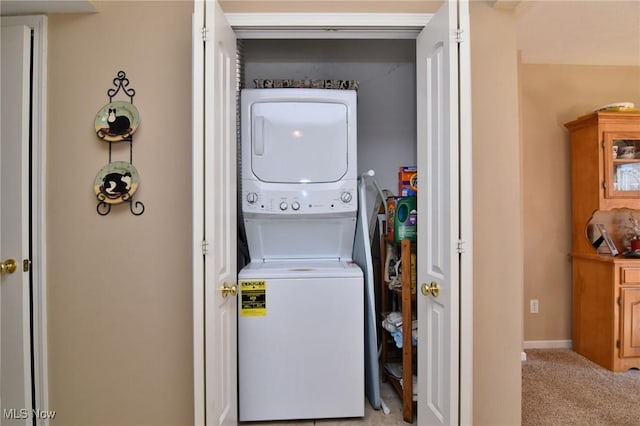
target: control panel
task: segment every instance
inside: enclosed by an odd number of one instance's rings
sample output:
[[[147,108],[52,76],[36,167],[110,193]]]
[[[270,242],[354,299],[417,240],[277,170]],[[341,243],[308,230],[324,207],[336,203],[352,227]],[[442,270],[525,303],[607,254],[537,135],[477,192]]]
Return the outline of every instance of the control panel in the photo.
[[[242,204],[244,212],[257,213],[261,212],[275,214],[317,214],[324,213],[357,211],[357,205],[356,186],[355,182],[342,182],[338,184],[310,184],[286,185],[291,189],[282,189],[283,185],[277,185],[279,189],[271,189],[263,184],[248,180],[243,180]]]

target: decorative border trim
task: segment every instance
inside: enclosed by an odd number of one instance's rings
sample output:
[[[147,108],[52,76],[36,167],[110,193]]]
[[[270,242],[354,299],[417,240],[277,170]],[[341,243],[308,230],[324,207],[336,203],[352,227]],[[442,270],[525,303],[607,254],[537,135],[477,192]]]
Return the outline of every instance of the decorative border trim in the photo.
[[[372,13],[339,13],[335,14],[319,13],[227,13],[225,16],[238,38],[251,39],[299,39],[303,33],[305,38],[314,39],[334,39],[338,38],[359,39],[377,39],[382,38],[415,39],[419,33],[428,23],[434,14]]]
[[[258,27],[262,28],[269,27],[338,27],[345,28],[362,27],[366,28],[379,27],[387,28],[392,27],[422,29],[432,18],[433,14],[393,13],[226,13],[225,17],[234,30],[238,27]]]

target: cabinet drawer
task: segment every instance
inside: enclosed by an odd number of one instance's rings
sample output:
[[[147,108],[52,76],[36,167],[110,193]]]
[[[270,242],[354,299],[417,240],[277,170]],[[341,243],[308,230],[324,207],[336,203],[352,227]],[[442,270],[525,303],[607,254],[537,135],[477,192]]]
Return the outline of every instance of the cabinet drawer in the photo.
[[[621,274],[620,276],[621,284],[640,284],[640,266],[636,267],[621,267]]]

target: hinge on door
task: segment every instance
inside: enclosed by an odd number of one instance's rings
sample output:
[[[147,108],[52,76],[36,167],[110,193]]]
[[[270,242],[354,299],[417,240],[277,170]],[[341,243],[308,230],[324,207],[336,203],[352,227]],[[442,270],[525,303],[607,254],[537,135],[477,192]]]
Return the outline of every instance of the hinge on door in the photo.
[[[604,188],[606,191],[607,187],[607,184],[604,180],[602,183],[603,190]]]
[[[208,241],[204,240],[201,243],[202,254],[203,256],[208,254],[208,245],[209,245]]]
[[[621,306],[622,306],[622,301],[621,297],[618,297],[617,300],[617,304]]]
[[[620,349],[621,346],[620,341],[621,340],[617,340],[616,343],[616,348]]]
[[[201,35],[203,43],[204,42],[208,41],[207,40],[208,29],[206,27],[202,27],[200,31],[201,31]]]
[[[33,262],[29,259],[24,259],[23,262],[23,272],[28,272],[30,271],[30,267],[32,263]]]
[[[458,254],[461,254],[465,252],[464,247],[465,241],[461,240],[459,240],[457,241],[456,250]]]
[[[462,43],[463,42],[463,38],[462,33],[463,35],[463,30],[459,28],[457,29],[456,30],[456,37],[455,41],[458,43]]]

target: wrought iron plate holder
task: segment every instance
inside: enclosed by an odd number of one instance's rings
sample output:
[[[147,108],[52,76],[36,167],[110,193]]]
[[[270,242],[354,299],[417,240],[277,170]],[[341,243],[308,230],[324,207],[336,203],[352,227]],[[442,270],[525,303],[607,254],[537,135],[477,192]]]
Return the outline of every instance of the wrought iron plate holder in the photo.
[[[129,97],[129,101],[133,106],[133,99],[136,93],[134,89],[129,87],[129,81],[124,71],[120,70],[117,74],[113,81],[114,88],[107,89],[107,95],[109,98],[109,103],[112,103],[115,96],[122,90],[123,94]],[[144,204],[140,201],[134,201],[132,194],[127,193],[121,196],[122,201],[129,204],[129,208],[132,214],[137,216],[142,215],[145,210]],[[99,215],[105,216],[110,213],[112,204],[105,202],[106,196],[101,193],[97,193],[98,203],[96,209]],[[124,136],[120,142],[129,142],[129,163],[133,166],[133,133]],[[109,156],[108,154],[109,163],[112,163],[112,141],[106,141],[109,145]]]

